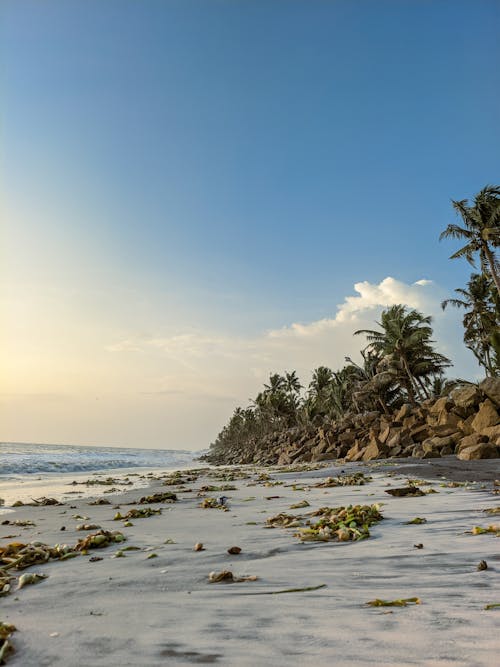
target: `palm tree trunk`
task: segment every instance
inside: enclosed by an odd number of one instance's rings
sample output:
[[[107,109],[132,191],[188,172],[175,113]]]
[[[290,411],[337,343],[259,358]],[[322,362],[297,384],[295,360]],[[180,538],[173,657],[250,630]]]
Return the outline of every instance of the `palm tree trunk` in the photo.
[[[484,253],[488,261],[490,268],[491,274],[496,286],[499,295],[500,297],[500,277],[497,272],[496,267],[495,259],[493,254],[486,242],[483,247]]]

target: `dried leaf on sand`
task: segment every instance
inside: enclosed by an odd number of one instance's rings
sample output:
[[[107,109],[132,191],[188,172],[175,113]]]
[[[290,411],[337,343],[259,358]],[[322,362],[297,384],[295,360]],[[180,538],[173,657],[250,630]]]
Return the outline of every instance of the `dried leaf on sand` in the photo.
[[[327,477],[324,481],[314,485],[315,488],[328,488],[342,486],[356,486],[363,485],[371,481],[372,477],[366,477],[362,472],[357,472],[350,475],[340,475],[336,477]]]
[[[375,599],[364,603],[368,606],[375,607],[405,607],[411,604],[421,604],[421,600],[417,597],[411,597],[413,598],[398,599],[390,601],[379,599]]]
[[[16,631],[16,627],[14,625],[0,622],[0,664],[3,665],[8,654],[14,650],[12,645],[9,641],[12,633]]]
[[[391,489],[386,489],[384,492],[395,497],[413,497],[424,496],[425,494],[421,489],[416,486],[406,486],[408,487],[403,487]]]
[[[218,583],[222,582],[231,583],[252,581],[256,581],[258,577],[254,575],[235,577],[231,571],[223,570],[225,571],[217,572],[214,571],[209,574],[209,583]]]

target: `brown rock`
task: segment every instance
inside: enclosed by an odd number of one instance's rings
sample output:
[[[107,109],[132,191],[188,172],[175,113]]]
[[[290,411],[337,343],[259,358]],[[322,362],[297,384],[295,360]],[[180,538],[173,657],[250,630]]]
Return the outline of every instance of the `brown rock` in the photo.
[[[469,448],[488,441],[488,437],[481,434],[476,433],[464,437],[460,440],[456,447],[456,454],[460,453],[464,449]]]
[[[461,460],[473,460],[484,459],[499,458],[499,449],[492,443],[486,442],[488,443],[478,443],[464,448],[457,454],[457,458]]]
[[[401,421],[407,417],[411,416],[412,409],[413,409],[411,404],[407,403],[406,403],[401,406],[401,407],[395,416],[395,421]]]
[[[432,436],[432,429],[429,425],[423,424],[425,425],[417,426],[410,430],[410,435],[413,441],[417,442],[421,442]]]
[[[360,444],[357,440],[354,445],[350,448],[345,456],[346,460],[349,461],[353,461],[355,456],[359,453],[361,449]]]
[[[500,445],[500,424],[493,426],[484,428],[481,432],[482,435],[486,435],[489,439],[489,440],[497,445]]]
[[[494,403],[487,398],[481,405],[476,415],[471,424],[473,431],[478,432],[482,432],[483,429],[488,427],[495,426],[500,423],[500,416]]]
[[[500,378],[487,377],[479,384],[480,390],[500,409]]]
[[[401,428],[392,427],[385,444],[390,447],[396,447],[400,445],[401,437]]]
[[[477,386],[473,385],[463,385],[458,387],[452,392],[451,397],[457,407],[467,409],[479,405],[481,398],[481,394]]]
[[[385,457],[387,453],[388,449],[386,446],[376,442],[375,440],[371,440],[373,441],[368,445],[364,451],[362,458],[363,461],[369,461]]]
[[[455,404],[446,397],[443,397],[436,400],[434,404],[429,408],[429,414],[438,414],[443,411],[449,412],[454,405]]]

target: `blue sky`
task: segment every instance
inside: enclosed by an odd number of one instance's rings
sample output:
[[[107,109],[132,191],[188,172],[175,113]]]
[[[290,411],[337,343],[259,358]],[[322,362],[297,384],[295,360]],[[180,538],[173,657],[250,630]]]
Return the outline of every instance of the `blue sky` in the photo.
[[[361,281],[378,286],[388,275],[409,286],[422,278],[434,281],[441,296],[464,284],[470,272],[467,264],[447,261],[455,244],[437,242],[440,231],[454,218],[449,199],[470,197],[487,183],[498,182],[500,145],[499,25],[500,4],[492,0],[294,1],[140,0],[4,0],[0,9],[3,89],[3,204],[7,233],[5,282],[10,313],[18,322],[9,333],[10,357],[31,360],[7,392],[31,414],[27,396],[72,394],[74,424],[82,423],[83,398],[90,390],[83,369],[101,376],[138,384],[146,376],[156,388],[168,376],[167,396],[183,378],[163,368],[160,356],[146,361],[106,359],[105,351],[126,341],[157,340],[185,334],[226,339],[258,337],[271,330],[335,317],[336,309]],[[109,415],[90,430],[58,431],[54,412],[33,417],[33,432],[11,425],[1,439],[71,440],[99,444],[123,442],[123,431],[108,426],[121,403],[116,388],[108,387]],[[204,421],[185,446],[202,445],[205,431],[212,437],[234,405],[255,389],[250,381],[233,389],[210,423]],[[164,428],[163,404],[153,416],[162,438],[144,443],[155,446],[180,437]],[[222,382],[207,371],[199,385]],[[9,415],[17,414],[7,397],[3,404]],[[60,368],[60,377],[50,380],[50,368]],[[138,434],[145,415],[136,415]],[[104,421],[110,433],[98,435]]]

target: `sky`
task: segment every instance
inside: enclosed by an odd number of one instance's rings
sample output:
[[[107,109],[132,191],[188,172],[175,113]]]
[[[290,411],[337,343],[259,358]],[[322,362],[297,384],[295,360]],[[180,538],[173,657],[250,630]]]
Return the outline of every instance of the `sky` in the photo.
[[[481,376],[470,352],[463,347],[460,313],[440,310],[440,301],[467,282],[472,268],[463,261],[448,261],[457,243],[438,240],[441,230],[456,219],[449,200],[470,198],[487,184],[499,182],[500,42],[500,1],[491,0],[5,0],[0,5],[1,182],[0,440],[114,446],[201,449],[207,447],[238,405],[246,406],[272,372],[296,369],[305,385],[316,366],[342,367],[345,355],[357,356],[364,340],[351,334],[356,328],[372,328],[384,307],[401,302],[434,316],[436,346],[456,363],[449,375],[472,378]]]

